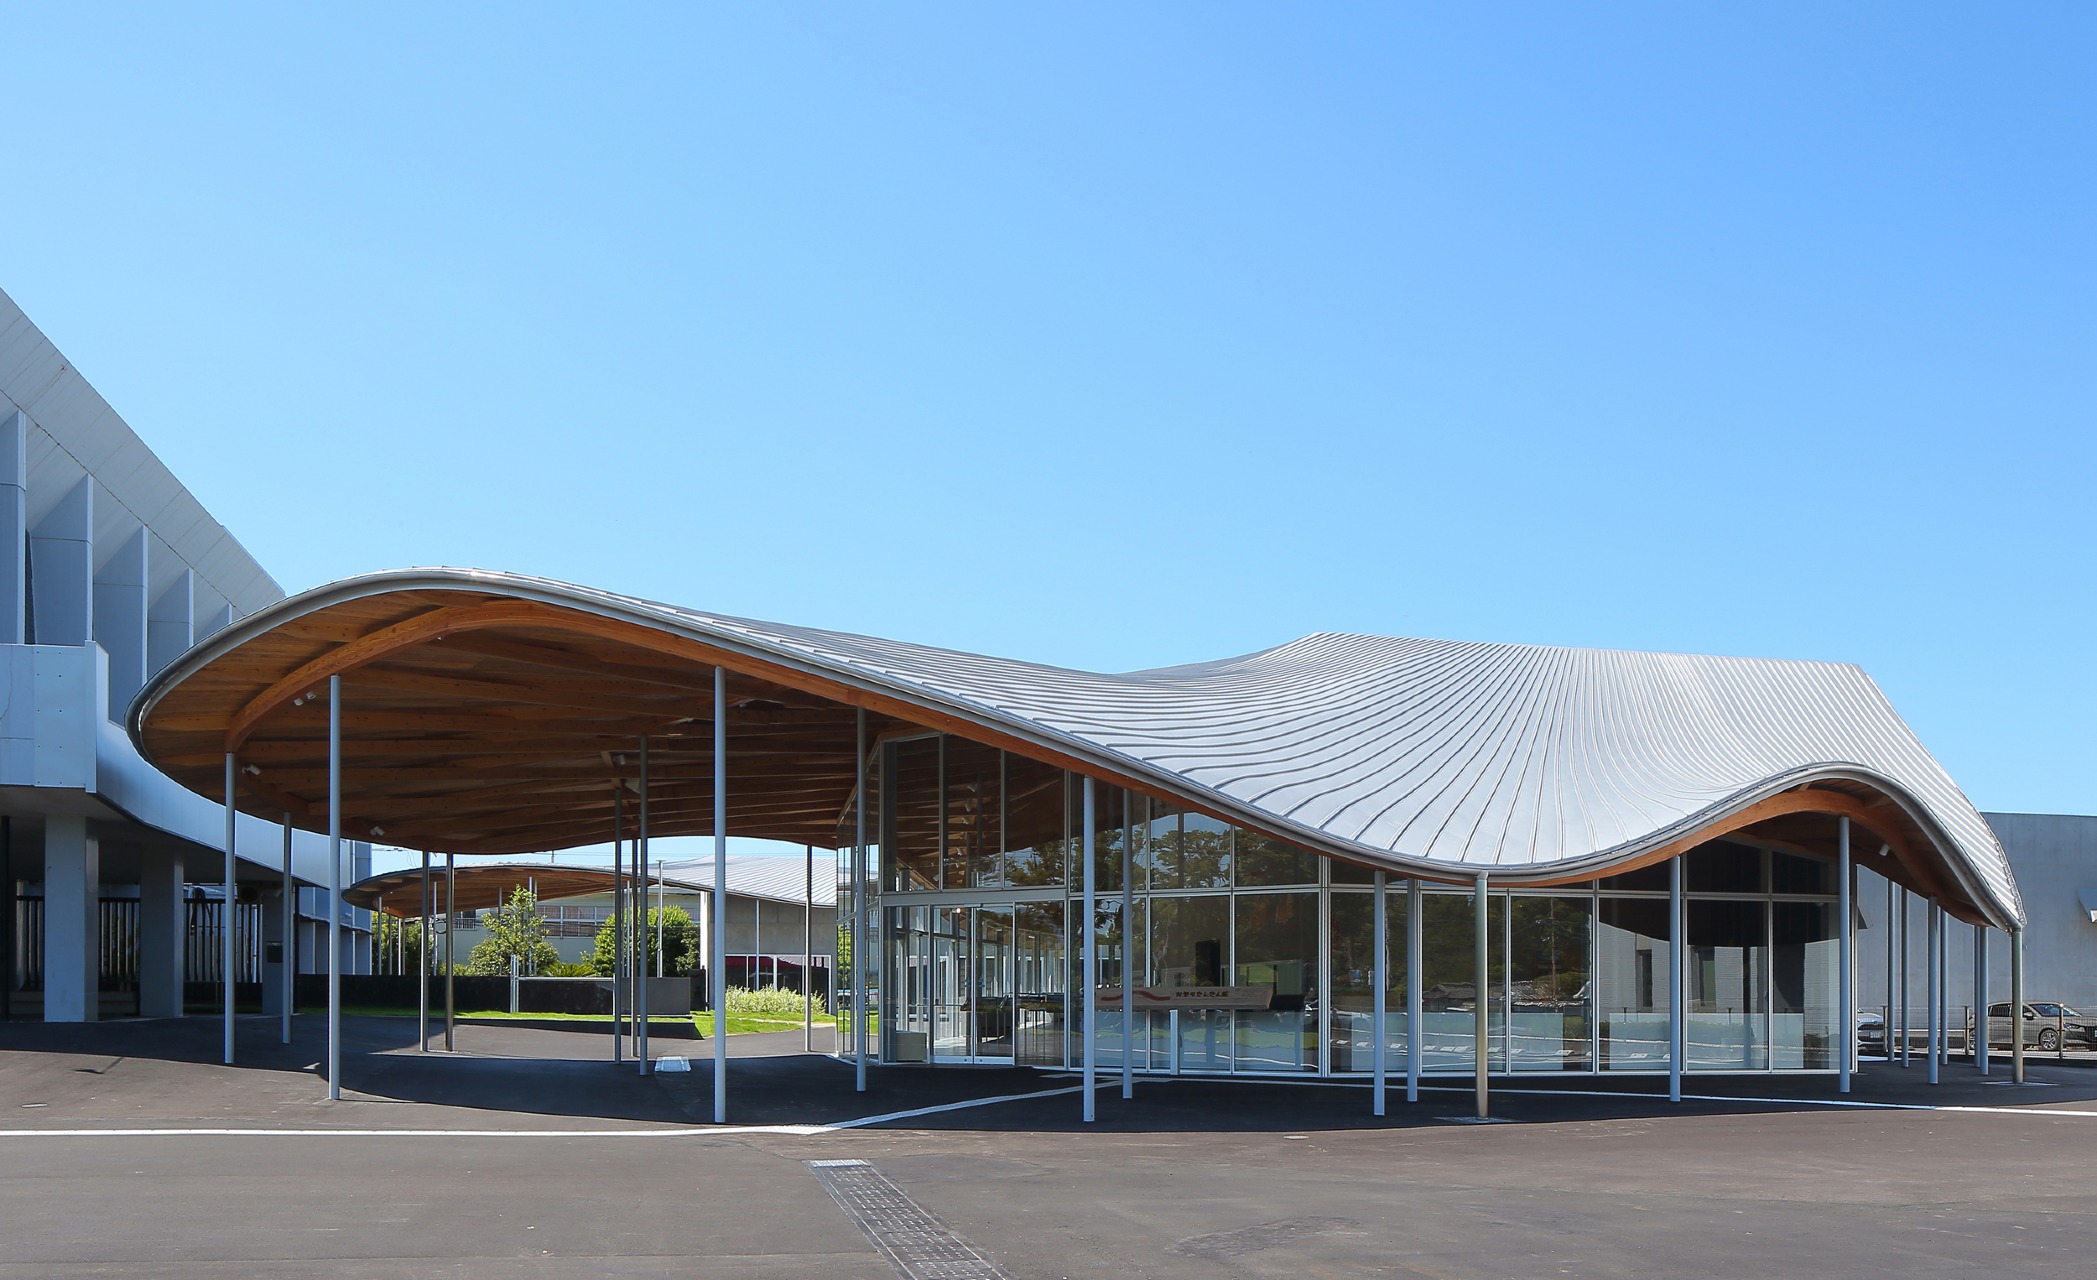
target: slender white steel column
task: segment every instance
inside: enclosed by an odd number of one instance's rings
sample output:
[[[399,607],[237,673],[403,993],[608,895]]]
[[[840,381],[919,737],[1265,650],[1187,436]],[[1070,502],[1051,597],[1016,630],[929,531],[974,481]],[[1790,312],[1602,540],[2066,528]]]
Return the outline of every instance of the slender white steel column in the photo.
[[[293,828],[290,813],[285,813],[282,824],[283,866],[281,896],[282,913],[280,978],[281,988],[281,1043],[289,1045],[292,1038],[297,951],[295,934],[296,914],[296,887],[292,861]]]
[[[713,758],[713,819],[715,855],[713,895],[715,956],[710,959],[709,982],[714,1013],[714,1122],[727,1123],[728,1013],[726,995],[725,946],[727,894],[726,875],[728,813],[727,808],[727,727],[728,709],[725,668],[714,667]]]
[[[631,965],[628,926],[628,902],[623,823],[624,777],[615,780],[613,840],[614,866],[612,917],[613,929],[613,971],[611,978],[612,1015],[611,1019],[613,1060],[616,1064],[624,1062],[625,1012],[629,1008],[627,980]]]
[[[1082,915],[1080,926],[1083,930],[1082,968],[1084,987],[1082,1040],[1082,1110],[1084,1122],[1090,1123],[1096,1120],[1096,1026],[1098,971],[1097,936],[1097,881],[1095,851],[1095,782],[1088,776],[1082,780],[1080,851],[1083,864]]]
[[[1839,1093],[1847,1094],[1852,1090],[1853,1052],[1856,1043],[1852,953],[1853,938],[1851,821],[1846,815],[1838,819],[1838,923],[1839,961],[1838,1024],[1842,1038],[1839,1056]]]
[[[865,1092],[867,1088],[867,1022],[864,942],[864,925],[867,915],[864,894],[866,879],[868,779],[866,765],[867,752],[865,711],[862,707],[855,714],[855,830],[853,852],[849,861],[853,881],[851,889],[852,922],[850,935],[852,955],[853,1026],[856,1091]],[[716,933],[725,932],[725,915],[716,915]]]
[[[1943,1014],[1943,972],[1941,961],[1942,909],[1936,899],[1931,898],[1927,905],[1925,966],[1926,972],[1926,1080],[1933,1085],[1939,1083],[1939,1051]]]
[[[801,971],[801,983],[804,1000],[804,1052],[813,1052],[812,948],[813,944],[813,845],[805,845],[804,949]]]
[[[1990,1075],[1991,1061],[1991,1045],[1988,1019],[1990,983],[1988,927],[1977,923],[1974,927],[1974,985],[1973,1010],[1974,1028],[1969,1048],[1973,1050],[1979,1074],[1984,1077]]]
[[[1669,1068],[1669,1092],[1671,1101],[1680,1103],[1682,1096],[1682,1081],[1686,1049],[1685,912],[1683,908],[1683,872],[1682,859],[1679,855],[1669,860],[1669,1031],[1670,1045]]]
[[[456,905],[456,861],[454,853],[446,852],[444,914],[445,922],[445,1018],[444,1025],[445,1047],[447,1052],[455,1052],[455,978],[456,972],[455,931],[458,920]]]
[[[1910,1062],[1910,1035],[1909,1010],[1911,986],[1909,965],[1910,951],[1909,923],[1911,914],[1908,890],[1903,885],[1899,891],[1898,923],[1899,945],[1898,961],[1899,979],[1898,984],[1899,1062],[1904,1068]]]
[[[1489,919],[1489,890],[1487,873],[1479,872],[1476,877],[1474,887],[1474,1079],[1476,1116],[1482,1120],[1489,1115],[1489,1074],[1490,1002],[1488,985],[1490,940]]]
[[[224,761],[225,804],[224,859],[223,873],[224,899],[222,912],[221,949],[223,1012],[222,1047],[224,1064],[231,1065],[235,1062],[235,943],[237,896],[235,857],[236,827],[236,758],[233,752],[226,752]],[[93,1003],[95,995],[90,991],[89,1002]]]
[[[1513,995],[1512,934],[1513,898],[1511,892],[1502,893],[1503,909],[1502,948],[1503,966],[1502,997],[1502,1071],[1512,1074],[1512,1059],[1513,1038],[1512,1017]]]
[[[1898,887],[1889,876],[1886,881],[1885,1000],[1882,1028],[1883,1052],[1889,1066],[1896,1061],[1894,1035],[1896,1018],[1895,1005],[1897,962],[1896,942],[1897,932],[1896,917]],[[1881,855],[1886,853],[1882,846]]]
[[[341,895],[341,685],[340,675],[332,675],[329,681],[328,777],[329,893],[327,907],[329,913],[327,1047],[328,1098],[335,1101],[341,1097],[340,1063]]]
[[[1121,1098],[1131,1100],[1133,1096],[1133,1053],[1135,943],[1136,931],[1133,915],[1133,844],[1135,829],[1132,812],[1133,796],[1123,791],[1122,898],[1120,915],[1122,1016],[1121,1021],[1122,1060],[1121,1065]]]
[[[1949,942],[1951,919],[1948,910],[1939,902],[1937,906],[1936,963],[1938,978],[1938,1005],[1936,1043],[1935,1048],[1939,1068],[1950,1064],[1949,1042]]]
[[[2013,1084],[2022,1085],[2026,1082],[2023,1025],[2024,991],[2024,932],[2022,926],[2014,926],[2010,932],[2010,998],[2009,1023],[2010,1027],[2012,1079]]]
[[[428,1053],[429,1027],[429,979],[434,970],[434,951],[432,929],[432,903],[431,862],[429,852],[424,849],[421,853],[421,921],[419,938],[420,944],[417,968],[418,976],[418,1014],[419,1048],[421,1052]]]
[[[1372,1115],[1382,1118],[1386,1113],[1387,1043],[1386,1029],[1388,961],[1387,954],[1388,935],[1386,906],[1387,898],[1386,873],[1379,870],[1374,873],[1372,939]]]
[[[1408,881],[1407,961],[1407,1102],[1417,1103],[1419,1098],[1423,1045],[1422,1024],[1424,1004],[1423,967],[1424,896],[1422,882],[1416,877]]]
[[[634,861],[637,894],[634,981],[635,1034],[634,1041],[638,1075],[647,1076],[652,1070],[648,1044],[648,1017],[646,947],[646,918],[648,851],[649,769],[649,738],[645,734],[640,740],[639,781]],[[720,1093],[725,1081],[717,1071],[716,1092]],[[717,1033],[723,1030],[725,1019],[717,1015]],[[725,1039],[717,1034],[717,1044],[725,1044]]]

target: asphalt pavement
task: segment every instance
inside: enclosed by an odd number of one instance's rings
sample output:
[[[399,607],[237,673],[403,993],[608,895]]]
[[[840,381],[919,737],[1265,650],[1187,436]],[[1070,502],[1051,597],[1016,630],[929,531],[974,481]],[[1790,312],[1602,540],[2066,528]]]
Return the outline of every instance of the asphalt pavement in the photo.
[[[1097,1125],[1082,1125],[1069,1074],[1009,1069],[876,1068],[861,1095],[848,1064],[801,1053],[801,1032],[731,1037],[730,1127],[711,1126],[710,1040],[655,1040],[655,1053],[686,1058],[692,1070],[641,1076],[632,1063],[613,1064],[604,1032],[461,1026],[455,1053],[418,1052],[411,1020],[345,1018],[344,1100],[324,1100],[316,1018],[283,1047],[267,1020],[242,1022],[239,1066],[218,1064],[218,1024],[208,1019],[61,1027],[7,1024],[0,1038],[0,1276],[555,1276],[850,1277],[1801,1276],[2064,1274],[2085,1268],[2097,1207],[2082,1151],[2097,1139],[2097,1072],[2037,1064],[2022,1089],[1954,1063],[1931,1088],[1920,1069],[1871,1065],[1844,1106],[1825,1077],[1693,1077],[1690,1101],[1670,1105],[1652,1081],[1526,1080],[1496,1092],[1497,1125],[1464,1123],[1471,1097],[1458,1081],[1372,1119],[1364,1086],[1139,1079],[1131,1101],[1104,1090]]]

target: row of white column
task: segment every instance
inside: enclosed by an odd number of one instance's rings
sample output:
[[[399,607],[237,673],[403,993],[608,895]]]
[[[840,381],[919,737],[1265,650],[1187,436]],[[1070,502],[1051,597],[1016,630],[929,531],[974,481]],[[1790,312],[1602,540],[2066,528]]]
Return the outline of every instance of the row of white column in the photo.
[[[329,952],[326,1051],[327,1097],[341,1097],[340,981],[341,977],[341,866],[342,680],[337,674],[328,681],[328,724]],[[713,888],[714,920],[726,920],[727,724],[726,670],[714,668],[713,774],[714,778],[715,878]],[[709,978],[716,1021],[713,1051],[715,1120],[725,1123],[727,1106],[724,930],[714,929],[707,941]],[[225,767],[225,885],[229,906],[235,899],[235,834],[237,758],[228,752]],[[641,738],[635,850],[637,882],[645,885],[648,812],[648,739]],[[234,977],[232,929],[226,930],[225,955],[223,1054],[226,1064],[235,1061]],[[632,983],[635,1046],[638,1069],[644,1075],[653,1069],[647,1048],[647,1000],[645,980]],[[444,909],[448,924],[454,913],[455,863],[448,854]],[[446,1047],[451,1050],[454,1019],[449,979],[446,997]],[[424,1046],[427,1042],[427,980],[419,1007]],[[429,919],[429,861],[424,853],[424,921]],[[291,1003],[287,989],[283,1033],[289,1043]],[[858,737],[863,747],[866,723],[862,711],[858,718]],[[286,820],[286,868],[288,885],[290,826]],[[641,967],[635,958],[629,966],[638,979]],[[424,956],[431,953],[426,922]],[[452,931],[446,927],[448,953]],[[447,976],[454,966],[447,957]],[[863,1088],[864,1060],[859,1069]],[[622,934],[621,958],[626,958]]]
[[[866,1090],[870,1027],[866,1005],[868,908],[866,717],[859,709],[855,729],[855,835],[850,864],[852,1032],[856,1090]],[[328,1026],[328,1097],[340,1097],[341,677],[329,680],[329,767],[330,915]],[[1095,840],[1096,786],[1090,777],[1082,779],[1083,983],[1088,994],[1082,1063],[1084,1121],[1095,1121],[1098,1066],[1093,1020],[1099,970],[1096,922],[1099,910]],[[1849,1093],[1856,1064],[1853,875],[1850,820],[1839,818],[1838,914],[1840,925],[1838,1018],[1844,1045],[1838,1056],[1839,1091]],[[1680,1101],[1686,1046],[1685,925],[1682,861],[1670,860],[1669,994],[1670,1026],[1669,1096]],[[1489,1117],[1489,1003],[1482,995],[1489,964],[1489,875],[1481,871],[1474,880],[1474,970],[1478,977],[1474,1041],[1474,1097],[1477,1118]],[[1374,1009],[1376,1033],[1372,1057],[1372,1113],[1384,1116],[1388,1082],[1385,1022],[1388,985],[1387,876],[1379,871],[1374,877]],[[713,762],[715,843],[713,921],[726,921],[727,727],[726,670],[714,668]],[[1409,879],[1406,1101],[1418,1100],[1421,1056],[1421,883]],[[714,927],[705,941],[715,1029],[713,1052],[715,1121],[727,1122],[726,929]],[[1930,902],[1930,1080],[1934,1084],[1945,1041],[1943,909]],[[648,742],[642,738],[635,847],[637,883],[645,887],[648,791]],[[226,760],[227,828],[225,873],[228,908],[235,899],[233,839],[236,761],[230,752]],[[633,983],[636,1051],[640,1072],[648,1073],[646,983]],[[232,932],[226,930],[224,1060],[234,1061]],[[1976,1023],[1981,1043],[1986,1043],[1986,947],[1976,943]],[[1124,999],[1121,1096],[1133,1096],[1133,1022]],[[2021,930],[2011,930],[2011,1008],[2022,1008]],[[2022,1035],[2012,1032],[2013,1079],[2024,1082]],[[1121,907],[1125,920],[1133,904],[1131,867],[1123,866]],[[291,1001],[287,990],[283,1035],[289,1042]],[[285,860],[288,899],[290,825],[287,820]],[[1976,1061],[1986,1074],[1989,1054],[1976,1050]],[[447,992],[447,1048],[452,1026]]]
[[[1094,782],[1083,781],[1083,982],[1088,995],[1082,1054],[1083,1120],[1095,1122],[1098,1074],[1092,993],[1099,989],[1096,921],[1099,909],[1094,843]],[[1856,1066],[1853,869],[1850,819],[1839,818],[1838,918],[1840,934],[1837,1018],[1843,1047],[1838,1056],[1838,1090],[1849,1094]],[[1682,859],[1669,862],[1669,1098],[1680,1102],[1686,1055],[1686,922]],[[1388,973],[1387,876],[1377,871],[1373,883],[1373,980],[1372,1115],[1385,1116],[1388,1090],[1387,1035]],[[1474,1103],[1476,1119],[1489,1119],[1489,1002],[1483,995],[1489,964],[1489,875],[1480,872],[1474,880],[1474,968],[1479,996],[1474,1002]],[[1420,1088],[1422,1002],[1421,881],[1408,880],[1406,1101],[1417,1102]],[[1938,1082],[1938,1063],[1947,1056],[1944,1008],[1944,917],[1940,904],[1930,902],[1930,980],[1929,1081]],[[1987,967],[1984,929],[1976,929],[1976,1022],[1978,1044],[1986,1046]],[[2021,1009],[2023,996],[2022,932],[2011,930],[2011,1008]],[[1124,967],[1122,1096],[1131,1096],[1133,1059]],[[2012,1079],[2024,1083],[2022,1034],[2012,1033]],[[1121,907],[1126,919],[1133,882],[1125,865]],[[1982,1075],[1989,1072],[1989,1053],[1976,1047],[1975,1058]],[[1906,1053],[1904,1008],[1901,1053]]]

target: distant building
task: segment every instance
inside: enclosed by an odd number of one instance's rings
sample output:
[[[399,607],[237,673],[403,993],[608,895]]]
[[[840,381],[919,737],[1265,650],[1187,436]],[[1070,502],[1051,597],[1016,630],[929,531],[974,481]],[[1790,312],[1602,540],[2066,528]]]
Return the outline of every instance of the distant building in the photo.
[[[725,867],[728,904],[725,955],[729,985],[799,987],[804,964],[816,970],[815,991],[825,992],[836,947],[834,858],[827,850],[815,864],[812,885],[807,861],[791,857],[730,856]],[[467,860],[456,867],[460,907],[450,944],[457,963],[464,965],[473,948],[488,936],[479,918],[520,886],[536,891],[551,941],[563,962],[578,963],[590,959],[598,932],[614,911],[609,868],[560,863],[503,862],[493,864]],[[671,861],[649,870],[646,906],[652,910],[661,904],[684,910],[699,932],[699,954],[704,956],[712,917],[713,859]],[[420,869],[414,868],[370,877],[347,890],[349,903],[413,915],[420,912]],[[431,895],[441,917],[443,873],[441,859],[433,869]],[[375,966],[383,972],[400,960],[381,954]]]

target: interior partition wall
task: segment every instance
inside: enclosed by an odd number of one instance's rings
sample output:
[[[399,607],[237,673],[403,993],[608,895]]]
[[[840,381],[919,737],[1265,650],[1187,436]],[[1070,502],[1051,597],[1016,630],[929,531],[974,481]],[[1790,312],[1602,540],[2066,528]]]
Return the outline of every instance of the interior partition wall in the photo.
[[[1066,771],[949,735],[928,734],[878,743],[868,758],[866,883],[851,883],[852,850],[839,853],[839,973],[850,973],[848,915],[861,910],[875,1057],[890,1063],[1076,1065],[1088,1033],[1102,1069],[1122,1067],[1125,1020],[1133,1069],[1168,1074],[1367,1075],[1380,1033],[1391,1072],[1408,1070],[1408,935],[1420,929],[1420,1071],[1427,1075],[1471,1075],[1477,1002],[1487,1001],[1491,1073],[1665,1073],[1670,1069],[1669,870],[1665,863],[1575,886],[1489,892],[1485,974],[1476,973],[1474,893],[1469,885],[1424,884],[1416,923],[1404,892],[1386,894],[1385,1010],[1377,1026],[1373,872],[1155,799],[1102,785],[1095,800],[1098,990],[1084,999],[1080,779]],[[1834,862],[1732,838],[1685,853],[1685,1071],[1711,1073],[1836,1071],[1839,963]]]

